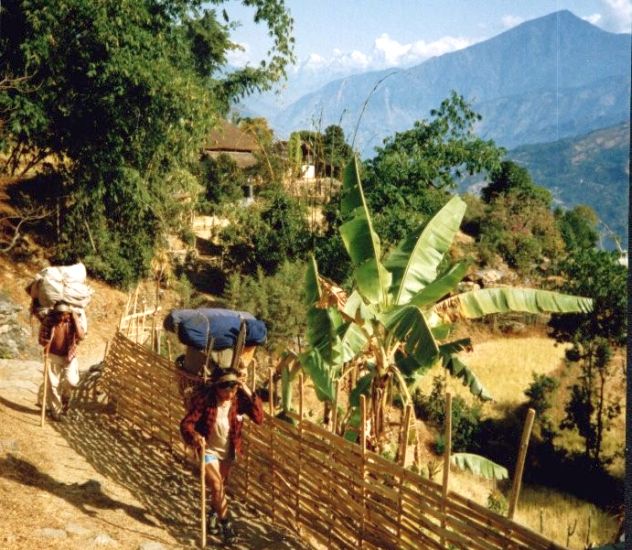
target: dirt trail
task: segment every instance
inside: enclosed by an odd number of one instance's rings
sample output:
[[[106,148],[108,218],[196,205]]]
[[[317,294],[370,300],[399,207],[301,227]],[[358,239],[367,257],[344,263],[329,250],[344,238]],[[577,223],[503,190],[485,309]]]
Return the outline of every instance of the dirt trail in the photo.
[[[37,391],[42,379],[41,364],[34,361],[0,360],[0,545],[2,549],[65,548],[138,548],[144,550],[167,548],[195,547],[198,543],[198,486],[192,472],[165,449],[132,430],[116,426],[115,420],[102,405],[92,400],[93,374],[83,373],[75,416],[62,423],[47,422],[40,428],[39,408],[35,406]],[[310,548],[288,534],[272,527],[245,506],[234,503],[233,509],[240,538],[234,548]],[[210,537],[209,548],[219,541]]]
[[[94,375],[87,370],[102,360],[106,341],[112,337],[126,299],[125,294],[93,281],[96,292],[88,308],[89,330],[87,339],[79,346],[78,353],[82,377],[75,416],[64,423],[48,422],[41,428],[37,395],[42,379],[42,363],[31,360],[39,350],[33,337],[33,347],[20,359],[0,360],[0,549],[76,549],[109,548],[151,550],[199,547],[199,487],[195,475],[165,449],[133,430],[117,425],[115,418],[93,398]],[[239,503],[233,503],[232,508],[241,539],[231,547],[244,549],[289,548],[306,549],[310,547],[289,534],[268,524],[267,520]],[[0,283],[5,294],[22,307],[20,323],[28,327],[28,297],[23,289],[38,268],[0,261]],[[209,547],[217,546],[219,540],[209,536]]]

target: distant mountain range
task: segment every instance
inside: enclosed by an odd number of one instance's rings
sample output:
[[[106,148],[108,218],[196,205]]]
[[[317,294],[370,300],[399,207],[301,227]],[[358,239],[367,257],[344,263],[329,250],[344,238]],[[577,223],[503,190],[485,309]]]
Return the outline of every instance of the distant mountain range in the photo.
[[[630,99],[630,35],[609,33],[577,17],[568,11],[560,11],[522,24],[488,40],[458,51],[433,58],[411,68],[380,71],[346,77],[329,83],[315,92],[304,96],[275,115],[268,114],[272,126],[280,136],[286,136],[294,129],[313,129],[317,119],[323,127],[341,122],[346,134],[351,139],[363,104],[379,80],[386,77],[371,97],[360,124],[356,144],[364,156],[371,156],[374,147],[381,144],[383,138],[411,127],[415,120],[428,117],[430,109],[436,108],[453,89],[470,101],[483,118],[477,130],[480,136],[509,148],[531,143],[549,142],[582,134],[629,120]]]
[[[509,152],[509,158],[526,167],[536,183],[548,188],[553,192],[556,202],[565,207],[572,207],[579,204],[586,204],[592,207],[611,232],[619,239],[623,247],[627,248],[628,236],[628,215],[630,132],[630,123],[624,123],[612,127],[595,131],[583,136],[561,140],[551,143],[522,146]],[[602,225],[599,230],[604,237],[602,244],[608,248],[614,248],[612,234]]]

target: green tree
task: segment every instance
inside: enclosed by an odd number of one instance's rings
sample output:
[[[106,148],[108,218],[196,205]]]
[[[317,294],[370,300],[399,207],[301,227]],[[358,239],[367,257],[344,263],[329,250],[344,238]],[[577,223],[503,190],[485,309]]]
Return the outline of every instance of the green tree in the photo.
[[[549,209],[552,201],[552,195],[546,188],[536,185],[533,181],[527,169],[510,160],[506,160],[501,163],[499,167],[492,171],[491,176],[490,183],[481,190],[481,197],[486,203],[490,203],[497,197],[501,195],[506,195],[510,193],[516,194],[523,199],[531,199],[537,202],[540,202]]]
[[[524,393],[529,399],[528,404],[529,408],[533,408],[535,412],[535,417],[540,428],[540,433],[544,440],[551,441],[555,434],[555,430],[548,412],[552,408],[551,400],[553,394],[560,384],[556,379],[544,374],[533,373],[533,381]]]
[[[305,208],[295,199],[289,196],[279,187],[273,187],[261,193],[259,203],[247,208],[237,209],[232,217],[232,222],[222,233],[222,240],[230,262],[230,267],[248,274],[255,274],[259,266],[267,275],[273,274],[285,262],[306,258],[310,236]]]
[[[522,274],[531,274],[537,266],[538,261],[544,257],[556,259],[561,256],[564,250],[564,244],[553,214],[547,205],[531,195],[512,190],[506,193],[497,195],[487,207],[484,216],[480,221],[480,230],[479,241],[483,255],[498,254],[512,267],[517,268]]]
[[[533,272],[538,261],[544,257],[558,259],[564,251],[564,244],[555,217],[550,210],[552,195],[548,190],[534,183],[528,171],[512,161],[503,161],[499,167],[492,171],[490,183],[482,190],[481,199],[487,204],[484,215],[478,219],[478,226],[480,245],[483,257],[491,257],[495,254],[499,255],[512,267],[527,275]]]
[[[386,139],[383,147],[377,147],[375,157],[365,162],[363,176],[368,204],[376,217],[376,225],[387,231],[384,237],[388,243],[396,243],[418,225],[438,211],[449,198],[448,191],[453,190],[462,176],[491,171],[500,161],[504,151],[492,142],[479,139],[474,132],[474,126],[481,118],[461,96],[453,92],[449,98],[445,99],[437,109],[431,111],[431,119],[416,121],[413,128]]]
[[[594,210],[590,207],[586,205],[579,205],[569,210],[556,209],[555,214],[559,229],[566,246],[567,250],[572,251],[583,249],[591,249],[595,247],[598,241],[599,237],[597,226],[599,220]]]
[[[225,154],[220,154],[217,158],[207,157],[203,158],[200,162],[199,169],[199,177],[205,189],[203,210],[210,212],[215,212],[218,207],[227,204],[233,204],[239,201],[243,196],[243,187],[247,182],[245,173],[238,168],[235,161],[229,156]]]
[[[499,164],[504,152],[491,141],[484,141],[475,135],[474,126],[480,117],[461,96],[453,92],[437,109],[431,111],[431,119],[417,121],[412,129],[398,133],[386,139],[383,147],[377,148],[375,157],[368,160],[360,167],[367,203],[372,213],[374,226],[387,248],[394,245],[437,212],[450,198],[449,191],[453,190],[463,175],[489,172]],[[331,243],[336,239],[339,225],[347,220],[339,215],[329,216],[330,223],[324,236],[320,241],[327,250],[331,249]],[[331,257],[330,253],[322,253],[317,241],[316,254],[325,275],[332,276],[340,271],[336,263],[331,270],[328,262],[320,263],[323,258]],[[333,198],[332,208],[338,207],[339,201]]]
[[[268,346],[273,347],[277,354],[288,348],[300,351],[300,338],[304,333],[306,322],[304,304],[304,289],[296,287],[296,280],[303,280],[305,269],[305,262],[283,262],[273,276],[267,276],[260,267],[255,274],[250,276],[233,273],[229,276],[227,288],[224,294],[227,306],[235,309],[249,311],[265,322],[268,329]]]
[[[237,46],[230,39],[231,23],[220,23],[214,10],[196,0],[166,0],[104,1],[9,0],[1,5],[2,24],[0,70],[3,78],[29,77],[25,86],[0,90],[1,146],[8,155],[7,170],[12,171],[39,163],[47,154],[55,158],[49,168],[62,175],[60,187],[53,191],[60,203],[59,255],[78,252],[89,267],[111,282],[128,283],[146,272],[158,238],[179,219],[170,215],[175,196],[187,191],[192,180],[185,174],[197,160],[203,140],[219,116],[226,112],[232,99],[256,90],[267,90],[284,72],[285,65],[293,59],[290,18],[281,0],[243,0],[254,9],[255,20],[266,24],[273,42],[268,57],[259,67],[248,67],[231,72],[226,68],[226,54]]]
[[[626,291],[627,269],[618,263],[617,253],[591,249],[579,250],[570,256],[561,266],[565,281],[563,289],[573,292],[579,291],[593,298],[594,309],[584,314],[572,314],[567,317],[553,316],[550,323],[554,337],[559,341],[572,343],[572,347],[566,353],[567,360],[579,364],[580,372],[577,383],[570,386],[571,396],[565,407],[566,415],[561,424],[562,429],[576,429],[584,441],[584,456],[595,465],[600,465],[611,457],[603,457],[603,434],[610,429],[612,422],[620,413],[620,402],[608,389],[612,387],[614,371],[612,361],[613,351],[625,345],[627,334],[627,295]]]
[[[340,178],[342,174],[344,167],[352,157],[353,153],[350,145],[346,143],[344,132],[342,128],[338,125],[329,125],[325,130],[323,136],[323,148],[324,162],[326,166],[325,175]]]

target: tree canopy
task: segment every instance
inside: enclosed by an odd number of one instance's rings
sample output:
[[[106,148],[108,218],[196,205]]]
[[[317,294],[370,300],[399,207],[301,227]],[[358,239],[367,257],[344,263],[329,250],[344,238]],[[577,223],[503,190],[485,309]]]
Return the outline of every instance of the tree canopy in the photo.
[[[376,156],[364,163],[364,177],[367,202],[376,216],[375,224],[389,243],[396,243],[420,223],[438,211],[449,198],[448,191],[453,190],[462,176],[491,171],[498,166],[504,153],[503,149],[475,135],[474,126],[481,118],[463,97],[454,92],[440,103],[440,108],[431,110],[431,119],[417,121],[412,129],[398,133],[386,139],[383,147],[376,148]],[[409,212],[416,212],[412,217]]]
[[[229,39],[233,26],[224,10],[222,22],[214,9],[198,0],[131,0],[96,2],[85,0],[9,0],[1,6],[2,27],[0,69],[2,77],[18,84],[0,91],[1,147],[9,155],[6,169],[15,173],[46,158],[53,159],[48,168],[62,175],[58,188],[46,190],[59,198],[61,229],[57,242],[61,256],[71,248],[82,255],[87,266],[112,282],[127,283],[146,272],[158,236],[179,218],[172,213],[173,196],[186,194],[194,180],[189,171],[210,128],[227,109],[232,100],[256,90],[266,90],[284,74],[286,64],[293,60],[292,21],[282,0],[244,0],[244,4],[253,8],[255,21],[266,25],[273,44],[258,68],[249,66],[230,72],[227,66],[227,53],[239,47]]]

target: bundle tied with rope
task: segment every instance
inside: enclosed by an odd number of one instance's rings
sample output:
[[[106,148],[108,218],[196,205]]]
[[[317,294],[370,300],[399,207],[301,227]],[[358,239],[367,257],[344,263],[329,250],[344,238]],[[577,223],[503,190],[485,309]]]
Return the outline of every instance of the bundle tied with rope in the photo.
[[[243,375],[245,370],[253,359],[256,347],[265,343],[267,338],[267,329],[264,322],[257,319],[249,312],[218,308],[201,308],[197,309],[174,309],[165,317],[163,325],[166,330],[176,334],[180,342],[186,346],[186,353],[176,358],[176,366],[183,375],[181,379],[181,393],[186,402],[188,394],[195,390],[193,381],[201,379],[205,381],[221,376],[223,372],[232,371]]]

